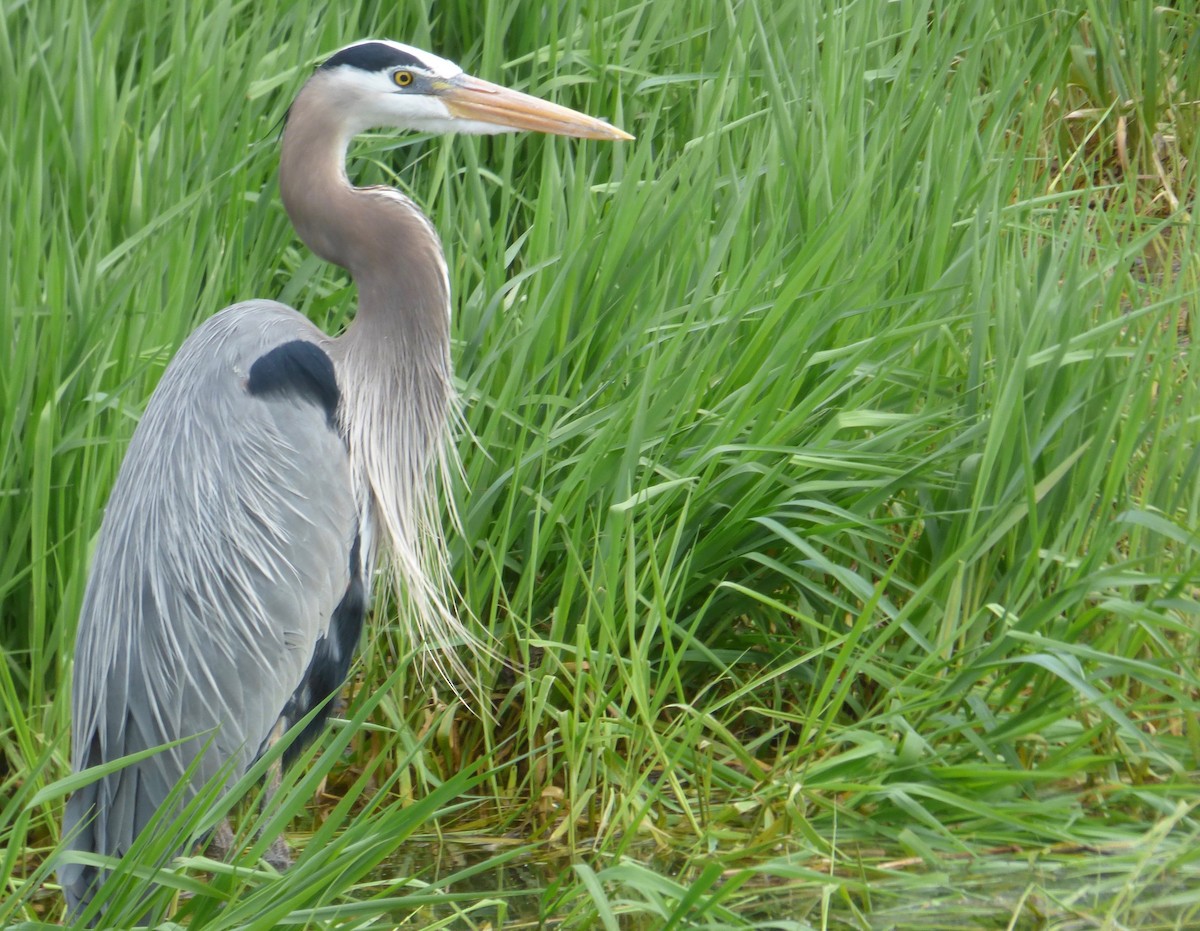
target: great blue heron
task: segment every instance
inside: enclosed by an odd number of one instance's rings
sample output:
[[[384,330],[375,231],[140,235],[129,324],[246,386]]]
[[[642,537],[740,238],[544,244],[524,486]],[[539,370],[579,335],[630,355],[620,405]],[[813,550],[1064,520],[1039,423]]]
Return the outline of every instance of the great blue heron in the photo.
[[[341,686],[360,636],[377,550],[389,551],[419,634],[443,646],[459,634],[443,596],[444,545],[435,510],[434,471],[447,462],[447,422],[453,394],[449,351],[450,301],[447,267],[436,231],[413,201],[392,188],[352,186],[343,167],[350,138],[373,127],[487,134],[521,129],[592,139],[629,139],[629,134],[583,114],[468,76],[446,59],[399,43],[369,40],[344,47],[323,63],[301,89],[286,118],[281,146],[280,191],[298,236],[319,256],[350,271],[359,292],[356,318],[342,335],[331,339],[296,311],[269,300],[248,301],[222,310],[195,331],[168,366],[132,439],[104,516],[78,627],[73,698],[73,769],[78,771],[182,738],[193,738],[112,773],[72,794],[62,826],[71,848],[121,857],[188,770],[192,793],[221,771],[235,778],[247,770],[279,727],[294,724]],[[89,903],[103,874],[94,867],[65,863],[59,871],[70,914]]]

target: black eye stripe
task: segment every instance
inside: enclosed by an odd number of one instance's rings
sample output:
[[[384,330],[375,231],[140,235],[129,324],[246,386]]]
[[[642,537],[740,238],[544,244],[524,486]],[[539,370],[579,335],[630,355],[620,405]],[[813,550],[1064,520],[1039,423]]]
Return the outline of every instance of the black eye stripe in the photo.
[[[423,62],[417,57],[386,44],[377,42],[369,42],[343,49],[332,56],[321,65],[319,71],[347,65],[368,72],[376,72],[398,68],[425,68]]]

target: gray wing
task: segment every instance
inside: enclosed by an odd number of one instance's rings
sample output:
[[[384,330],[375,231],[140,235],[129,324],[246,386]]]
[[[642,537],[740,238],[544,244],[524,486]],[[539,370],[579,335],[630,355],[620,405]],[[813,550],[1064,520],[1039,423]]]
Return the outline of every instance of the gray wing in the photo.
[[[105,514],[85,595],[77,637],[73,702],[73,764],[75,771],[183,737],[195,738],[99,780],[70,797],[63,834],[77,833],[71,847],[121,856],[199,754],[191,792],[228,765],[230,780],[241,775],[260,752],[305,673],[352,578],[351,558],[358,530],[347,450],[336,426],[338,391],[322,334],[298,313],[273,302],[252,302],[228,308],[205,323],[188,339],[165,373],[130,444]],[[95,871],[68,865],[59,871],[70,907],[87,900]]]

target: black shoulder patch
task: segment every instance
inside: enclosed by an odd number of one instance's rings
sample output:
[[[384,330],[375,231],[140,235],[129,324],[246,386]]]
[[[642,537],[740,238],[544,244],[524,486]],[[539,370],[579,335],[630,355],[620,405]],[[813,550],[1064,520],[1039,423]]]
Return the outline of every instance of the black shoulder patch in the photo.
[[[323,63],[318,70],[326,70],[345,65],[369,72],[378,72],[397,67],[414,67],[423,69],[427,66],[417,57],[381,42],[366,42],[340,50]]]
[[[249,393],[254,396],[275,397],[289,396],[313,403],[323,408],[331,428],[337,429],[337,412],[340,396],[333,364],[329,356],[316,344],[303,340],[294,340],[276,347],[258,358],[251,366],[246,386]]]

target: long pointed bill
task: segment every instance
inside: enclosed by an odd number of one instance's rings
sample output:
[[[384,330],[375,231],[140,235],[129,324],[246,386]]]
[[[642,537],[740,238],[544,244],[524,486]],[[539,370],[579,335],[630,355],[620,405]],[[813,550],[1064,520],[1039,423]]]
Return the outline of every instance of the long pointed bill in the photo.
[[[608,140],[632,140],[633,136],[612,125],[565,107],[467,75],[463,74],[449,80],[447,88],[438,95],[453,116],[460,118],[518,130],[525,130],[580,138]]]

